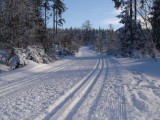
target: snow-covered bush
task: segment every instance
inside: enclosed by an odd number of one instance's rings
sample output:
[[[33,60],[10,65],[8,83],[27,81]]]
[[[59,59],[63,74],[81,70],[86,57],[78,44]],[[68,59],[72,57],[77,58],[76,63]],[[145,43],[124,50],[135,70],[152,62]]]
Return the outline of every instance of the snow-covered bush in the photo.
[[[28,46],[26,49],[26,58],[30,60],[32,60],[38,63],[46,63],[47,64],[51,62],[52,60],[44,51],[45,50],[36,46],[31,46],[33,47]],[[54,59],[56,58],[52,56],[53,59]]]
[[[11,53],[9,57],[8,56],[7,65],[8,65],[13,69],[15,69],[26,65],[27,63],[27,59],[31,60],[38,63],[45,63],[47,64],[51,62],[52,60],[44,51],[43,49],[36,46],[28,46],[28,47],[24,49],[25,48],[14,48]]]
[[[14,48],[10,54],[9,58],[7,59],[6,64],[12,68],[10,69],[14,69],[25,66],[27,63],[27,61],[25,57],[26,57],[24,53],[21,52],[21,49]]]
[[[21,56],[17,54],[14,55],[14,56],[9,59],[8,64],[11,68],[12,69],[14,69],[25,66],[27,64],[27,60]]]
[[[59,47],[58,49],[57,47],[56,54],[58,57],[58,58],[69,55],[73,55],[73,54],[69,49],[65,48],[65,49],[61,47]]]
[[[32,60],[38,63],[42,63],[43,61],[42,56],[43,58],[44,52],[40,49],[36,48],[35,46],[33,47],[28,46],[26,49],[26,54],[27,58],[26,56],[27,59]]]

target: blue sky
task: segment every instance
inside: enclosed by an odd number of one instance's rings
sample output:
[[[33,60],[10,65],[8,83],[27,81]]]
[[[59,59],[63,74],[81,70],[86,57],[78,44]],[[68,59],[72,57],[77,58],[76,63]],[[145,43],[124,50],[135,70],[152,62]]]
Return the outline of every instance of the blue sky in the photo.
[[[64,2],[68,8],[68,9],[63,15],[64,19],[65,17],[66,22],[63,26],[63,28],[78,27],[80,28],[84,22],[84,21],[89,20],[91,21],[92,27],[97,28],[101,27],[102,28],[108,28],[109,24],[112,24],[115,30],[116,29],[120,27],[120,25],[118,22],[118,18],[116,18],[116,14],[117,16],[119,12],[119,10],[117,11],[114,7],[114,2],[113,4],[112,0],[64,0]],[[49,20],[48,22],[49,26],[52,26],[52,20]]]

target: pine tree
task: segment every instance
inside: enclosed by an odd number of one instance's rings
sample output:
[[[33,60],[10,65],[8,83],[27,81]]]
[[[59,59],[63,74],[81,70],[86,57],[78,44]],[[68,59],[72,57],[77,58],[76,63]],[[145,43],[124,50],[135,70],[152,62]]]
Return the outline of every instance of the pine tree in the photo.
[[[7,39],[8,35],[6,30],[6,26],[8,21],[7,20],[8,13],[7,8],[7,1],[3,0],[0,0],[0,48],[7,47],[9,47],[7,43],[9,43],[9,41]]]
[[[155,42],[156,48],[160,50],[160,0],[154,0],[152,10],[154,11],[150,14],[153,16],[151,18],[151,22],[153,33],[152,32],[153,39],[154,44]]]
[[[45,21],[45,26],[47,29],[47,10],[50,10],[49,1],[50,0],[44,0],[43,7],[44,7],[44,11],[45,15],[44,13]]]
[[[117,8],[117,9],[123,6],[124,0],[112,0],[115,4],[115,8]]]
[[[147,54],[146,46],[146,42],[147,43],[144,35],[143,32],[142,28],[139,22],[136,21],[137,18],[136,17],[132,18],[132,16],[133,16],[130,8],[131,4],[130,1],[129,3],[125,3],[126,6],[124,8],[122,12],[118,17],[122,19],[121,20],[120,23],[124,24],[124,27],[120,28],[117,33],[118,33],[118,43],[119,49],[118,49],[120,54],[124,56],[139,56]]]
[[[89,20],[86,20],[82,25],[83,34],[83,38],[84,42],[83,40],[84,44],[87,44],[91,42],[91,32],[92,26]]]
[[[54,29],[56,34],[57,34],[57,30],[58,26],[62,26],[65,21],[63,17],[62,19],[62,14],[66,11],[67,7],[66,6],[62,0],[53,0],[53,7],[52,5],[53,11],[53,29]]]
[[[0,36],[2,35],[4,41],[7,41],[8,45],[9,43],[11,47],[25,47],[28,45],[39,44],[37,43],[41,44],[46,43],[43,41],[47,38],[45,37],[46,31],[44,28],[45,25],[44,24],[43,19],[41,15],[41,9],[43,1],[41,0],[37,0],[33,1],[29,0],[5,0],[0,2],[3,3],[0,10],[0,27],[1,31]]]

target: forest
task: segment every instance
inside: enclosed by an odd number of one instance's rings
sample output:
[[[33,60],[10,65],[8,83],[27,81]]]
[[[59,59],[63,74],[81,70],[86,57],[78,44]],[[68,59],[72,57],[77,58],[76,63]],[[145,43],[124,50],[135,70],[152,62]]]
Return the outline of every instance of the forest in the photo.
[[[0,50],[8,53],[7,57],[0,57],[7,64],[13,60],[9,60],[17,55],[16,60],[21,61],[20,56],[17,49],[27,49],[27,47],[33,47],[34,50],[40,48],[44,52],[42,56],[49,56],[44,60],[40,60],[43,62],[49,62],[52,58],[57,59],[56,55],[62,53],[71,55],[78,51],[79,47],[83,45],[92,45],[95,50],[99,52],[103,52],[119,56],[128,57],[140,57],[149,56],[155,58],[159,54],[160,48],[160,11],[160,0],[112,0],[115,4],[115,9],[121,9],[121,13],[117,16],[120,20],[120,23],[124,25],[116,30],[112,28],[114,27],[110,24],[107,29],[96,29],[92,27],[92,23],[88,20],[84,20],[81,28],[62,28],[63,24],[65,24],[65,18],[63,18],[63,13],[67,11],[67,6],[63,0],[23,0],[25,1],[17,0],[0,0]],[[52,28],[48,28],[47,24],[47,20],[52,18],[53,25]],[[34,57],[38,55],[26,55],[26,58],[31,59],[37,59]],[[58,53],[55,51],[63,51]],[[37,61],[41,62],[38,60],[33,60]],[[23,54],[23,52],[20,53]]]

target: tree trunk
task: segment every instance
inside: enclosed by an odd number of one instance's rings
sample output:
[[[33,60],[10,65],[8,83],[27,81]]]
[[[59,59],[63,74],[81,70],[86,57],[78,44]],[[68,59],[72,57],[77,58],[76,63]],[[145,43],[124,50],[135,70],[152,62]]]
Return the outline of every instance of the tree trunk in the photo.
[[[14,41],[14,36],[13,31],[14,33],[13,22],[13,18],[12,14],[13,16],[12,11],[13,13],[12,7],[13,3],[12,0],[10,0],[9,7],[9,16],[10,30],[10,37],[9,35],[10,39],[10,42],[12,46],[14,46],[14,42],[13,39]]]
[[[131,0],[130,1],[130,19],[132,19],[133,13],[133,9],[132,5],[133,1]]]
[[[133,48],[133,23],[132,19],[133,13],[133,7],[132,6],[133,0],[130,0],[130,27],[131,37],[130,35],[131,41],[131,45],[132,45],[130,49],[130,54],[132,54]]]
[[[47,26],[46,27],[47,16],[47,12],[46,14],[47,10],[47,5],[46,0],[44,4],[45,12],[45,29]]]
[[[56,35],[57,33],[58,21],[58,11],[56,9],[56,22],[55,20],[56,26]]]
[[[134,17],[136,23],[137,19],[137,0],[134,0],[134,5],[135,9],[134,7],[135,11],[135,17],[134,15],[135,19]]]
[[[55,11],[53,7],[53,31],[55,31]]]

